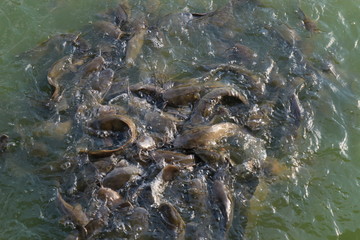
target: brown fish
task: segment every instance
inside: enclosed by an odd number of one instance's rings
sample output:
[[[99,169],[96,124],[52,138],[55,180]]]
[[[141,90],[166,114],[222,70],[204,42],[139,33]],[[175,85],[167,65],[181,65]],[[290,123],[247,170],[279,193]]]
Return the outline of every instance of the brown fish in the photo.
[[[188,155],[172,151],[164,150],[155,150],[150,153],[150,155],[155,161],[155,162],[159,163],[163,161],[169,164],[183,166],[191,166],[195,165],[195,159],[194,155]]]
[[[122,27],[128,22],[128,19],[130,14],[130,10],[127,2],[123,3],[120,3],[116,8],[109,10],[108,14],[112,17],[114,18],[114,23],[121,28]]]
[[[49,54],[49,53],[61,55],[63,56],[65,51],[66,46],[70,46],[74,45],[77,46],[77,42],[78,40],[79,34],[59,34],[50,37],[46,40],[42,42],[37,46],[33,49],[28,51],[23,54],[19,55],[18,57],[31,59],[31,61],[37,61],[43,57]]]
[[[179,167],[178,167],[174,165],[168,165],[164,167],[162,171],[162,177],[165,182],[174,180],[174,178],[178,175],[180,171]]]
[[[8,141],[9,137],[6,134],[2,134],[0,137],[0,153],[5,151],[7,149],[8,145]]]
[[[292,28],[289,25],[285,24],[280,24],[273,27],[266,26],[264,27],[271,31],[272,31],[277,34],[277,36],[279,39],[284,41],[288,43],[289,45],[294,46],[298,44],[300,42],[301,38],[299,34]]]
[[[248,69],[241,65],[231,64],[222,64],[218,65],[209,72],[208,76],[205,77],[205,80],[209,81],[210,79],[214,79],[217,75],[218,74],[224,72],[231,72],[243,76],[249,89],[250,90],[257,95],[261,95],[264,93],[265,85],[264,80],[264,76],[260,74],[256,73],[256,74]],[[222,86],[225,87],[227,86]]]
[[[180,135],[177,136],[174,142],[174,148],[192,149],[199,148],[204,148],[215,145],[218,141],[226,137],[229,137],[237,134],[239,130],[239,126],[233,123],[225,122],[226,123],[221,123],[208,126],[199,126],[185,131]]]
[[[225,186],[223,182],[216,180],[213,185],[213,194],[215,203],[217,204],[220,210],[223,217],[223,222],[224,226],[221,227],[223,227],[227,230],[231,227],[233,216],[234,207],[230,193],[226,186]]]
[[[160,212],[163,219],[163,220],[168,228],[174,231],[178,234],[183,234],[185,229],[185,224],[180,214],[179,213],[172,204],[168,203],[161,203],[159,207],[159,212]]]
[[[114,71],[111,69],[106,69],[102,71],[101,70],[99,77],[95,79],[96,80],[92,82],[92,89],[93,89],[99,92],[100,97],[104,96],[107,93],[111,86],[114,76]]]
[[[140,54],[142,47],[144,43],[144,38],[147,31],[147,27],[144,23],[140,23],[136,28],[134,33],[130,40],[128,42],[126,52],[125,62],[127,66],[131,66],[135,65],[135,61],[138,55]]]
[[[129,222],[131,225],[132,230],[136,237],[140,236],[144,233],[149,229],[149,221],[150,215],[148,211],[144,208],[140,207],[136,207],[133,211],[133,212],[129,217]]]
[[[59,97],[60,91],[59,79],[65,74],[69,72],[70,72],[70,70],[69,66],[71,65],[72,61],[72,55],[68,55],[58,60],[53,64],[48,73],[47,78],[49,84],[55,88],[51,98],[53,99],[57,99]]]
[[[60,193],[57,189],[57,201],[59,205],[61,211],[71,219],[76,226],[83,228],[87,225],[90,221],[86,214],[85,213],[82,209],[81,205],[72,206],[64,200],[60,194]]]
[[[93,150],[85,151],[90,155],[98,157],[106,156],[110,156],[110,155],[121,151],[129,145],[133,143],[137,137],[136,126],[132,119],[126,116],[122,115],[112,115],[108,116],[104,116],[90,123],[91,131],[101,130],[108,131],[120,131],[124,130],[124,125],[129,129],[130,135],[128,139],[124,144],[113,149],[105,149]]]
[[[303,22],[305,29],[311,33],[317,33],[321,32],[317,25],[315,21],[311,19],[307,16],[305,14],[299,7],[296,11],[296,12],[299,16],[299,17]]]
[[[87,76],[93,72],[101,70],[105,62],[105,59],[101,56],[97,56],[84,66],[83,71],[82,69],[83,74],[83,78]]]
[[[197,22],[201,24],[209,24],[214,25],[218,27],[224,27],[225,24],[227,24],[233,20],[233,3],[230,1],[224,6],[212,12],[208,13],[195,13],[191,15],[195,18],[195,22]]]
[[[132,177],[136,175],[140,175],[142,173],[141,169],[138,168],[134,166],[129,166],[125,167],[120,167],[116,168],[106,175],[103,181],[103,185],[114,190],[117,190],[123,187]]]
[[[214,108],[216,104],[218,104],[223,97],[230,97],[237,98],[238,100],[246,105],[250,104],[249,103],[246,95],[230,87],[222,87],[224,88],[219,88],[215,89],[208,93],[203,97],[200,100],[196,106],[193,111],[194,113],[191,118],[191,123],[193,124],[197,124],[203,122],[205,118],[209,117],[213,111],[213,107]]]
[[[111,188],[102,187],[98,190],[97,194],[98,198],[104,201],[109,205],[107,206],[113,207],[111,206],[116,206],[122,202],[122,198],[119,194],[119,193],[111,189]]]
[[[110,22],[104,21],[98,21],[93,24],[96,31],[97,30],[99,32],[109,36],[118,40],[125,36],[126,34],[126,33],[122,31],[119,27],[114,24]]]
[[[162,88],[151,84],[138,83],[130,86],[129,89],[131,92],[136,94],[142,97],[144,94],[151,97],[152,98],[156,101],[160,101],[162,96],[163,90]]]
[[[240,59],[242,62],[251,63],[257,58],[257,53],[249,47],[239,43],[237,43],[232,47],[226,51],[230,53],[230,57],[237,59]]]
[[[201,88],[200,86],[188,85],[182,85],[172,88],[168,89],[164,91],[163,95],[162,95],[164,100],[168,105],[178,107],[176,106],[181,106],[188,105],[192,103],[193,103],[200,98],[200,94]]]

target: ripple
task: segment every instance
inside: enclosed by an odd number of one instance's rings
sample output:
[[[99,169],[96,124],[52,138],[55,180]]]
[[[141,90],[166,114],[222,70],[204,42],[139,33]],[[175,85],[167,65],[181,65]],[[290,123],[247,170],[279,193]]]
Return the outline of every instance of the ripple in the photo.
[[[293,147],[280,160],[289,165],[292,172],[290,176],[274,178],[271,183],[265,181],[260,183],[248,214],[249,218],[247,233],[249,239],[333,239],[342,236],[352,239],[358,235],[357,221],[360,216],[358,200],[360,196],[358,189],[360,184],[359,175],[359,119],[360,100],[358,100],[359,90],[359,38],[360,30],[357,18],[360,7],[358,3],[320,0],[302,2],[300,7],[319,23],[322,33],[311,37],[316,49],[314,55],[330,56],[339,73],[336,77],[322,77],[319,89],[306,92],[301,100],[304,101],[304,131],[295,138]],[[32,47],[48,36],[66,29],[77,29],[72,25],[75,20],[80,26],[91,18],[91,12],[96,12],[100,4],[94,0],[89,3],[92,7],[85,6],[87,2],[55,1],[38,2],[14,1],[5,1],[0,8],[1,27],[0,52],[0,70],[2,74],[0,95],[5,103],[1,110],[1,130],[14,132],[16,145],[24,148],[24,144],[32,144],[33,140],[28,135],[25,141],[22,137],[36,118],[26,104],[19,109],[19,102],[23,101],[25,84],[31,85],[30,81],[20,73],[14,73],[20,68],[12,66],[11,56]],[[57,216],[47,191],[36,196],[43,189],[55,184],[30,181],[30,190],[23,187],[23,177],[32,174],[30,169],[20,169],[25,165],[22,161],[40,165],[38,159],[29,160],[25,149],[16,149],[18,161],[1,161],[1,170],[18,174],[15,181],[13,176],[0,180],[1,189],[0,196],[2,204],[2,234],[9,239],[19,239],[23,238],[40,239],[49,238],[48,229],[54,231],[54,237],[62,238],[63,233],[58,229]],[[193,66],[184,65],[189,57],[194,57],[194,64],[201,62],[204,54],[213,58],[216,54],[216,46],[209,41],[202,47],[200,40],[211,36],[202,36],[197,39],[191,39],[191,34],[180,25],[177,29],[171,31],[182,36],[171,42],[171,49],[162,49],[156,59],[144,59],[148,62],[156,61],[154,68],[164,72],[176,72],[177,76],[186,76],[195,71]],[[162,2],[159,12],[164,13],[183,10],[183,6],[179,2],[185,3],[187,11],[210,11],[222,5],[224,1],[179,1],[173,2]],[[272,11],[262,9],[261,13],[269,11],[274,19],[294,23],[294,28],[299,31],[303,30],[291,11],[299,1],[288,1],[282,2],[266,0]],[[20,131],[12,130],[9,124],[15,122],[19,125]],[[171,54],[174,62],[159,63]],[[28,95],[36,95],[38,90],[29,90]],[[195,45],[200,45],[195,51],[190,49]],[[87,15],[77,18],[73,15]],[[73,16],[65,20],[67,14]],[[144,73],[148,79],[150,73]],[[134,5],[141,4],[139,0]]]

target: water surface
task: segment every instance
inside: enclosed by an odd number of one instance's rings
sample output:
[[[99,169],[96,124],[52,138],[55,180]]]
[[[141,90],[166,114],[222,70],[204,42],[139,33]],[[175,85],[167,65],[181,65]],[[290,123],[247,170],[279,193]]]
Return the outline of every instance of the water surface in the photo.
[[[249,17],[270,17],[289,24],[298,31],[305,40],[313,45],[313,49],[307,56],[312,62],[327,61],[334,66],[334,73],[319,81],[317,90],[312,99],[305,100],[312,112],[302,135],[296,139],[294,147],[281,157],[280,161],[291,169],[291,173],[281,174],[271,182],[265,181],[260,185],[249,212],[249,220],[246,235],[246,239],[359,239],[360,230],[357,222],[360,218],[359,203],[360,141],[359,128],[360,124],[359,73],[359,23],[357,19],[360,12],[360,4],[355,2],[331,1],[278,1],[264,0],[258,11],[250,13],[263,13],[263,15]],[[30,65],[17,56],[56,34],[79,32],[87,24],[95,19],[96,14],[110,6],[114,6],[115,1],[100,1],[90,0],[72,1],[68,0],[24,1],[3,1],[0,5],[0,58],[0,94],[2,101],[0,112],[0,133],[5,133],[11,137],[11,143],[8,151],[0,156],[0,199],[2,203],[0,218],[0,239],[61,239],[67,236],[68,229],[59,223],[61,215],[55,208],[54,200],[56,184],[54,179],[38,174],[38,170],[47,162],[61,158],[61,154],[66,150],[66,143],[54,143],[54,149],[44,155],[41,151],[33,153],[29,150],[38,141],[34,131],[46,113],[44,106],[51,90],[40,70]],[[193,1],[179,0],[172,3],[159,1],[158,15],[164,15],[171,12],[205,12],[212,11],[224,5],[225,1]],[[304,30],[294,11],[299,7],[318,23],[321,32],[312,36]],[[149,1],[134,1],[132,6],[140,12],[149,8]],[[174,63],[174,69],[180,70],[183,66],[180,61]],[[180,46],[174,46],[175,54],[181,54]]]

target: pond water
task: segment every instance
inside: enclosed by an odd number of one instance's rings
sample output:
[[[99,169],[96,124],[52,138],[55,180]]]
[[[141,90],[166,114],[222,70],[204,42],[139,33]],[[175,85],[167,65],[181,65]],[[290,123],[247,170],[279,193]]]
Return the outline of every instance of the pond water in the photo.
[[[360,3],[353,1],[324,0],[286,1],[263,0],[255,7],[242,12],[243,25],[250,24],[254,21],[286,23],[300,33],[307,50],[306,58],[320,68],[323,61],[330,64],[332,70],[313,85],[314,89],[306,90],[302,100],[307,122],[302,125],[304,129],[286,149],[276,148],[278,175],[271,180],[261,179],[247,212],[248,221],[245,233],[245,239],[360,239],[360,229],[357,223],[360,218],[359,188],[360,182],[360,97],[359,40],[360,28],[358,18]],[[55,176],[39,170],[49,162],[60,159],[71,141],[53,141],[45,138],[47,145],[38,145],[38,133],[47,110],[44,106],[51,95],[51,89],[46,80],[47,69],[32,66],[28,60],[21,59],[22,54],[52,36],[62,33],[77,33],[94,20],[98,14],[116,5],[116,1],[76,0],[47,0],[39,1],[5,0],[0,3],[0,94],[2,101],[0,109],[0,132],[10,136],[9,148],[0,157],[0,200],[1,204],[0,223],[0,239],[64,239],[71,230],[60,223],[61,215],[55,204],[55,190],[58,186]],[[151,54],[151,48],[144,48],[143,63],[145,70],[138,76],[145,79],[151,69],[151,61],[158,62],[157,68],[169,67],[173,78],[188,77],[199,73],[194,65],[211,64],[212,55],[203,56],[211,49],[211,36],[199,32],[199,37],[193,36],[187,41],[176,36],[176,30],[171,37],[178,40],[174,40],[171,53],[175,61],[163,63]],[[176,12],[206,13],[227,5],[225,0],[178,0],[169,2],[162,0],[131,1],[131,6],[137,13],[148,12],[149,23],[155,25],[155,19]],[[317,22],[320,32],[312,34],[304,30],[296,11],[299,7],[310,17]],[[245,40],[256,50],[267,46],[250,35]],[[173,25],[177,21],[168,21]],[[232,29],[236,32],[242,29]]]

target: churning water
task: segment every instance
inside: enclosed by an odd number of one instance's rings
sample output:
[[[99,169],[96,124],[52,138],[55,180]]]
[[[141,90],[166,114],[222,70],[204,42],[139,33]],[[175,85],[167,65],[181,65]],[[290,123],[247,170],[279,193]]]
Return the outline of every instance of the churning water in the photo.
[[[315,0],[300,1],[290,0],[282,1],[264,0],[236,15],[237,27],[221,26],[226,30],[213,33],[224,35],[214,36],[209,33],[182,28],[180,21],[185,21],[189,13],[202,13],[211,12],[226,5],[227,1],[219,0],[178,0],[174,1],[154,0],[137,0],[129,5],[138,12],[143,12],[153,26],[157,24],[167,27],[170,46],[166,46],[162,58],[152,53],[151,47],[144,47],[142,55],[142,71],[137,77],[145,79],[154,70],[162,72],[172,79],[198,77],[205,68],[217,60],[217,49],[223,47],[221,41],[245,32],[242,41],[259,52],[269,52],[287,66],[282,54],[287,51],[277,46],[269,45],[255,34],[268,34],[272,31],[266,27],[258,31],[257,27],[284,23],[299,33],[302,50],[306,59],[324,73],[311,84],[306,84],[307,89],[298,89],[303,117],[302,130],[287,144],[282,142],[274,144],[267,154],[275,157],[271,160],[273,174],[268,178],[261,179],[252,199],[247,214],[248,221],[245,232],[245,239],[350,239],[359,239],[360,229],[357,222],[360,218],[359,190],[360,180],[360,95],[359,44],[360,28],[358,19],[360,5],[357,1]],[[97,15],[116,5],[116,1],[76,0],[45,0],[41,1],[3,0],[0,5],[0,94],[2,101],[0,109],[0,132],[10,136],[8,150],[0,155],[0,239],[63,239],[72,230],[60,224],[61,216],[55,205],[55,190],[58,186],[57,176],[43,169],[50,162],[57,162],[66,151],[70,142],[54,140],[44,134],[43,123],[47,110],[43,107],[53,92],[45,80],[48,69],[35,68],[29,61],[22,59],[24,53],[50,37],[62,33],[78,33],[95,20]],[[316,34],[306,31],[296,12],[300,7],[310,19],[315,20],[320,31]],[[184,13],[180,19],[171,18],[171,13]],[[295,67],[291,69],[295,75],[302,70]],[[160,41],[158,48],[165,48]],[[288,88],[299,87],[295,85]]]

